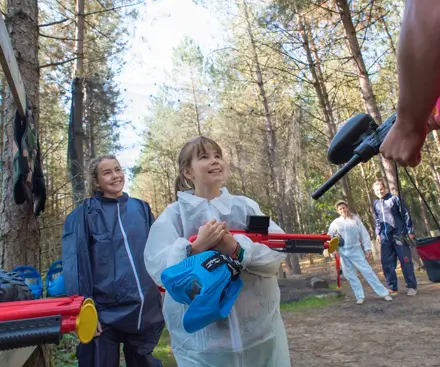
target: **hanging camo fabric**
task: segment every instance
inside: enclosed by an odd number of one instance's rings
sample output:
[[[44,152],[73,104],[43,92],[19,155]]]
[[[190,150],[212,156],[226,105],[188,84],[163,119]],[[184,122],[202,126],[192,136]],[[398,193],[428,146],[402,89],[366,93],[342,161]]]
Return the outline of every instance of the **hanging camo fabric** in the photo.
[[[40,148],[38,135],[31,110],[28,105],[26,112],[26,118],[22,119],[17,109],[14,124],[13,159],[13,192],[14,202],[18,205],[23,204],[25,201],[33,204],[33,210],[36,217],[45,210],[46,192],[45,182],[43,173]]]

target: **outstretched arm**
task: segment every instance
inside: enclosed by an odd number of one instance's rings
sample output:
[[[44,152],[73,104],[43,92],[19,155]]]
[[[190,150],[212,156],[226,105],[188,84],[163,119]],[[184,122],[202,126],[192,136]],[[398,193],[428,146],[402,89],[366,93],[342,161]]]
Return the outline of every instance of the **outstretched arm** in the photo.
[[[398,118],[381,147],[381,152],[385,157],[393,160],[402,165],[414,166],[418,164],[420,153],[428,132],[428,120],[434,108],[436,101],[440,95],[440,49],[438,45],[440,41],[440,0],[406,0],[404,17],[399,41],[397,58],[398,64],[399,88],[399,97],[397,111]]]

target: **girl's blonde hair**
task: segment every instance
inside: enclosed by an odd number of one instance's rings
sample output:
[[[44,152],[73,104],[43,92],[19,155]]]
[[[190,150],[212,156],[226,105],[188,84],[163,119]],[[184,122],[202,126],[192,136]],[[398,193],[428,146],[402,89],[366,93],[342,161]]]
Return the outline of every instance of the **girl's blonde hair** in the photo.
[[[88,170],[87,183],[87,193],[89,197],[94,197],[97,191],[98,167],[100,163],[104,160],[108,159],[109,160],[115,160],[119,163],[118,159],[113,155],[102,155],[91,160],[89,164]]]
[[[191,167],[191,163],[193,158],[199,155],[207,153],[208,150],[214,150],[223,158],[222,150],[218,144],[213,140],[207,137],[203,136],[199,136],[186,142],[179,152],[178,159],[178,175],[175,182],[175,193],[177,198],[178,191],[194,190],[194,186],[193,182],[185,177],[185,173],[187,169]]]

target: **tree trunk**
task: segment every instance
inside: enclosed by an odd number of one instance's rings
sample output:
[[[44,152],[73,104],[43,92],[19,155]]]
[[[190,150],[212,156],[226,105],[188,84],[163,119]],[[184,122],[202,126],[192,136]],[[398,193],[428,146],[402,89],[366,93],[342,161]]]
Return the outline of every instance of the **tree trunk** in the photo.
[[[440,153],[440,139],[437,131],[433,129],[432,134],[436,143],[437,149]]]
[[[357,37],[356,30],[353,23],[349,6],[347,0],[336,0],[336,4],[339,12],[340,17],[344,27],[349,46],[350,51],[358,70],[359,75],[358,75],[361,92],[366,111],[372,116],[379,125],[382,123],[382,120],[369,76],[363,57]],[[383,178],[387,181],[389,190],[393,192],[397,190],[397,181],[394,168],[391,162],[381,157],[381,162],[383,166],[385,174]]]
[[[284,211],[282,204],[281,179],[280,167],[279,164],[276,151],[276,139],[275,132],[272,121],[271,114],[264,81],[259,59],[249,16],[247,5],[245,0],[242,1],[244,14],[246,20],[247,30],[251,47],[255,70],[258,88],[260,93],[261,101],[264,111],[266,132],[268,147],[268,153],[270,169],[270,177],[275,190],[276,204],[276,209],[279,223],[282,225],[282,223],[286,224],[287,215]]]
[[[4,144],[3,137],[5,117],[5,110],[6,88],[6,80],[4,76],[2,74],[1,83],[1,89],[0,93],[1,97],[0,118],[0,130],[1,134],[0,143],[0,166],[2,169],[0,175],[0,182],[2,182],[1,177],[2,177],[3,167],[2,155]]]
[[[3,175],[2,180],[3,186],[0,207],[0,268],[11,270],[18,265],[32,265],[41,271],[41,254],[39,244],[40,235],[37,220],[33,213],[33,205],[26,202],[20,205],[16,205],[13,198],[13,177],[14,173],[13,162],[14,119],[16,111],[16,107],[9,88],[6,93],[5,106],[5,124],[3,144]],[[39,107],[39,88],[38,29],[38,10],[37,1],[9,0],[5,21],[11,42],[15,52],[21,76],[24,83],[26,94],[32,109],[29,111],[33,117],[36,129],[38,127]],[[51,357],[43,352],[46,348],[38,347],[24,366],[34,366],[38,367],[49,365]]]
[[[84,68],[83,64],[84,58],[84,35],[85,11],[84,0],[76,0],[76,32],[75,36],[76,42],[76,61],[74,73],[74,79],[77,84],[76,92],[72,97],[74,100],[74,122],[73,120],[74,132],[73,136],[74,142],[74,150],[73,159],[70,160],[72,179],[72,190],[73,200],[75,207],[85,196],[84,169],[84,142],[83,119],[83,86]]]
[[[201,124],[200,115],[197,98],[195,87],[194,78],[193,79],[192,69],[191,71],[191,76],[190,74],[191,80],[191,87],[192,91],[193,101],[194,112],[196,120],[196,126],[198,135],[201,136],[202,134]]]
[[[430,231],[430,227],[429,223],[428,214],[427,210],[422,198],[418,195],[417,194],[421,210],[422,218],[425,226],[425,230],[426,230],[425,234],[429,236]],[[417,177],[417,173],[415,169],[413,169],[414,181],[418,189],[421,191],[421,187],[419,181]]]
[[[428,156],[428,163],[431,169],[432,173],[432,180],[433,180],[436,187],[437,195],[440,195],[440,175],[436,167],[435,166],[435,161],[431,153],[430,149],[429,144],[425,144],[426,151]]]
[[[300,31],[303,41],[303,47],[306,53],[310,72],[311,72],[314,83],[313,83],[325,121],[326,130],[329,146],[337,131],[332,106],[329,99],[327,88],[324,81],[324,77],[321,68],[321,62],[312,36],[310,31],[310,27],[306,24],[304,18],[299,11],[297,14],[297,20],[300,27]],[[342,193],[350,208],[354,212],[356,212],[356,206],[350,188],[348,176],[344,176],[341,180]]]

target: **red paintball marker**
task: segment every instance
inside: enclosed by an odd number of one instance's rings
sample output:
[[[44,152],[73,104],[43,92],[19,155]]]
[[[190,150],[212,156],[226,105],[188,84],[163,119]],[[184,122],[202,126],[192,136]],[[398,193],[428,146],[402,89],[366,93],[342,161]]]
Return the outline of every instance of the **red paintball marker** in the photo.
[[[313,253],[322,254],[326,248],[330,254],[335,252],[339,245],[339,239],[326,234],[317,235],[313,234],[296,234],[274,233],[268,233],[270,222],[270,217],[266,216],[247,216],[246,230],[230,230],[230,234],[243,234],[255,242],[263,244],[277,251],[289,253]],[[335,256],[336,260],[337,284],[340,289],[340,275],[341,275],[339,254],[336,252]],[[193,235],[188,240],[193,243],[198,235]]]
[[[97,329],[98,321],[97,313],[94,302],[90,299],[78,296],[36,300],[5,302],[0,304],[0,350],[5,350],[45,344],[59,344],[62,335],[67,333],[76,332],[79,339],[82,343],[89,343],[93,338]]]

